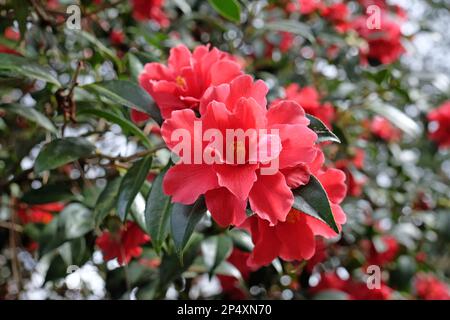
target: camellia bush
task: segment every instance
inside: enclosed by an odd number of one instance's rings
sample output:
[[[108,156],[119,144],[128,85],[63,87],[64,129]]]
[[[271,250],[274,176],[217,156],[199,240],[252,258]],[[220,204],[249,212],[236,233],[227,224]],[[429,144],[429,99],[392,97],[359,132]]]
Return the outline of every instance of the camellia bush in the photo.
[[[0,299],[440,299],[449,300],[450,256],[450,69],[420,54],[440,19],[448,19],[447,2],[418,0],[405,3],[380,0],[128,0],[0,0]]]

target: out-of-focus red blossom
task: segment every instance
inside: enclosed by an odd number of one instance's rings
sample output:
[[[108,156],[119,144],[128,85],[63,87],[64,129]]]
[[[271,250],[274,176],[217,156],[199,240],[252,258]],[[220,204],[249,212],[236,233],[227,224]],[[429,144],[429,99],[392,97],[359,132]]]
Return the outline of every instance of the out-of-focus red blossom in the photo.
[[[449,288],[447,284],[441,281],[432,274],[420,274],[416,276],[414,283],[416,294],[419,299],[428,300],[450,300],[450,292]]]
[[[4,37],[10,40],[14,41],[18,41],[20,38],[20,33],[15,30],[15,29],[11,27],[7,27],[4,32]],[[19,52],[13,49],[12,49],[5,45],[0,44],[0,53],[11,54],[17,55],[21,55]]]
[[[366,240],[369,242],[367,246],[362,244],[362,247],[368,247],[366,255],[367,257],[367,264],[372,265],[377,265],[382,266],[394,260],[398,253],[400,248],[398,243],[395,237],[389,235],[385,235],[379,238],[383,245],[383,248],[379,249],[382,251],[378,251],[375,245],[372,241]]]
[[[418,252],[415,257],[416,261],[420,263],[425,263],[427,259],[427,254],[425,252],[421,251],[422,252]]]
[[[292,33],[283,31],[284,32],[278,32],[277,34],[278,42],[274,43],[268,40],[266,40],[266,46],[265,57],[268,58],[272,58],[273,52],[276,49],[280,49],[278,50],[282,53],[286,53],[292,47],[294,40],[295,36]]]
[[[130,117],[133,122],[139,124],[148,121],[150,118],[151,117],[147,114],[141,111],[135,109],[131,109]]]
[[[273,225],[280,221],[285,221],[294,201],[294,197],[290,188],[302,184],[306,173],[304,165],[313,161],[316,154],[315,142],[318,136],[308,126],[309,122],[302,108],[293,101],[282,101],[266,110],[266,96],[268,89],[265,83],[260,80],[253,82],[252,76],[242,75],[229,83],[209,88],[200,102],[200,118],[190,109],[174,111],[171,118],[164,122],[161,130],[163,138],[170,149],[179,155],[183,151],[187,153],[180,157],[191,164],[181,162],[169,169],[164,178],[163,189],[166,194],[171,195],[173,201],[188,204],[194,203],[199,196],[204,194],[207,206],[215,221],[222,226],[239,225],[246,219],[247,202],[259,218],[267,220]],[[214,137],[209,141],[202,141],[201,133],[194,134],[194,123],[201,121],[202,131],[217,130],[226,138],[226,129],[245,130],[251,133],[248,140],[256,144],[256,148],[250,148],[250,144],[239,141],[225,141],[222,150],[214,142]],[[183,129],[190,134],[192,146],[199,146],[202,155],[207,154],[212,155],[214,163],[208,164],[203,161],[199,164],[195,164],[194,147],[190,150],[174,150],[180,141],[172,141],[172,133],[179,129]],[[277,161],[278,165],[271,174],[260,174],[270,161]],[[270,154],[261,153],[259,148],[267,147],[267,142],[271,142]],[[230,148],[235,152],[232,160],[228,154]],[[242,158],[241,164],[237,162],[236,158]],[[278,132],[272,133],[275,128]]]
[[[372,121],[370,125],[370,129],[373,134],[378,137],[388,142],[393,142],[398,141],[401,137],[401,131],[397,128],[392,125],[390,121],[383,117],[379,116],[375,116]]]
[[[119,264],[127,264],[134,257],[139,257],[142,253],[141,245],[151,240],[150,237],[142,231],[138,225],[130,221],[126,225],[121,228],[118,232],[112,233],[109,231],[104,231],[96,240],[96,245],[101,249],[105,261],[108,261],[117,258]]]
[[[165,0],[132,0],[133,14],[133,18],[139,21],[144,21],[151,20],[157,23],[162,27],[165,28],[169,26],[170,22],[165,13],[163,9],[164,4]]]
[[[169,118],[173,111],[187,108],[198,109],[200,100],[207,89],[211,86],[215,86],[229,82],[241,74],[241,67],[237,62],[230,58],[229,54],[221,51],[216,48],[210,50],[209,46],[197,46],[192,54],[184,44],[171,49],[167,66],[159,63],[149,63],[145,65],[144,70],[139,77],[140,84],[152,96],[159,107],[164,118]]]
[[[311,273],[316,265],[326,260],[328,256],[327,247],[324,240],[317,237],[316,242],[316,246],[314,255],[309,259],[305,267],[308,272]]]
[[[218,275],[223,291],[229,299],[235,300],[239,300],[247,298],[247,294],[239,285],[239,280],[232,276]],[[234,247],[233,250],[227,261],[237,268],[239,270],[244,281],[249,279],[250,274],[253,270],[249,268],[246,262],[250,254]]]
[[[300,261],[304,259],[308,260],[314,255],[316,246],[314,237],[318,235],[328,238],[338,236],[327,224],[311,216],[301,212],[295,209],[291,209],[285,221],[279,222],[274,226],[270,226],[267,221],[252,216],[245,222],[245,226],[251,233],[253,242],[255,246],[248,261],[249,266],[256,267],[267,265],[278,256],[284,260],[289,261]],[[308,166],[309,171],[316,176],[321,183],[328,196],[334,218],[339,229],[346,221],[346,216],[339,204],[342,202],[346,194],[345,175],[342,171],[333,168],[327,169],[323,169],[324,157],[322,152],[318,151],[315,161]]]
[[[304,109],[306,113],[310,114],[318,118],[324,122],[329,128],[335,115],[334,109],[332,105],[328,103],[321,105],[320,100],[319,94],[315,88],[307,86],[302,88],[296,83],[292,83],[285,88],[285,100],[292,100],[296,102]],[[275,104],[277,103],[282,99],[277,99],[272,103]]]
[[[314,11],[322,9],[324,6],[322,0],[293,0],[287,4],[286,9],[289,12],[299,12],[302,14],[307,15],[313,13]]]
[[[53,214],[62,211],[64,207],[64,203],[54,202],[56,203],[51,203],[35,205],[20,204],[17,213],[19,218],[23,224],[34,223],[48,224],[53,218]]]
[[[428,113],[428,121],[432,123],[433,125],[429,134],[429,138],[435,142],[442,149],[450,147],[450,101],[446,101],[442,105]]]
[[[368,62],[372,64],[389,64],[394,62],[406,51],[401,42],[401,32],[399,24],[389,18],[385,15],[381,15],[380,24],[380,29],[374,28],[369,29],[367,25],[368,16],[361,16],[354,20],[352,24],[354,28],[362,38],[366,40],[368,44],[368,49],[361,52],[362,60],[364,64]]]
[[[122,30],[113,29],[110,33],[109,38],[112,44],[115,45],[121,45],[124,43],[125,39],[125,35]]]
[[[327,20],[334,25],[337,31],[342,33],[346,31],[351,28],[351,24],[349,20],[350,13],[349,9],[345,3],[335,3],[331,5],[321,9],[321,15]]]
[[[380,289],[369,289],[366,283],[356,282],[350,279],[344,280],[339,277],[336,273],[332,272],[322,273],[320,276],[321,278],[317,286],[309,288],[312,294],[317,294],[323,291],[334,290],[340,291],[347,294],[347,300],[386,300],[390,299],[393,290],[385,284],[381,283]]]
[[[362,174],[355,175],[351,169],[352,165],[356,169],[362,169],[365,157],[365,153],[363,149],[355,148],[355,153],[353,157],[349,159],[340,159],[335,162],[335,167],[343,171],[346,175],[347,191],[348,195],[356,197],[362,193],[362,188],[366,181],[367,181],[367,177]]]

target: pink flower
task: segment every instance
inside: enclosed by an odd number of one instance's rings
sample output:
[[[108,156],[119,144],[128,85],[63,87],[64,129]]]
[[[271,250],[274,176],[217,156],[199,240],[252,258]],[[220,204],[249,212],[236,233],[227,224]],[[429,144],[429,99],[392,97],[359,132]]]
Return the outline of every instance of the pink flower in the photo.
[[[428,115],[428,121],[435,125],[431,129],[429,134],[429,138],[437,143],[440,148],[446,148],[450,147],[450,101],[447,101],[437,108],[431,111]]]
[[[132,0],[133,10],[133,18],[140,21],[152,20],[157,23],[162,27],[169,27],[170,22],[163,10],[164,2],[166,0]]]
[[[295,209],[291,209],[285,221],[281,221],[274,226],[270,226],[268,222],[255,216],[250,217],[246,222],[246,226],[250,231],[255,247],[248,261],[249,266],[256,267],[267,265],[278,256],[284,260],[289,261],[295,261],[307,260],[314,256],[316,245],[314,236],[319,235],[329,239],[338,235],[326,224],[313,217]],[[342,171],[335,169],[322,169],[324,157],[322,153],[318,152],[316,159],[308,168],[316,176],[323,186],[329,198],[334,218],[339,228],[346,222],[346,217],[340,205],[346,194],[345,175]],[[286,177],[289,182],[290,177],[288,174]]]
[[[151,240],[150,237],[142,231],[138,225],[130,221],[126,225],[121,228],[118,232],[112,233],[108,231],[104,231],[96,240],[96,244],[102,251],[105,261],[108,261],[117,258],[119,264],[128,263],[132,257],[139,257],[142,253],[141,245]]]
[[[171,49],[167,66],[159,63],[147,63],[139,78],[140,85],[152,96],[159,107],[164,118],[169,118],[172,111],[188,108],[197,110],[201,99],[206,90],[211,86],[215,86],[229,82],[241,74],[241,66],[236,62],[226,53],[221,51],[216,48],[209,50],[209,46],[198,46],[192,53],[183,44]]]
[[[434,276],[430,274],[420,274],[416,276],[415,283],[415,288],[417,296],[421,299],[426,300],[450,300],[450,291],[448,285],[438,279]]]
[[[285,88],[285,99],[292,100],[296,102],[304,109],[306,113],[310,114],[318,118],[324,122],[329,127],[334,117],[334,109],[332,105],[328,103],[321,105],[320,100],[319,94],[315,88],[306,86],[302,88],[296,83],[292,83]],[[281,100],[279,98],[272,103],[276,103]]]
[[[208,164],[203,161],[199,164],[193,164],[196,156],[193,149],[186,154],[179,156],[190,161],[181,162],[168,170],[163,183],[164,192],[172,197],[173,201],[188,204],[192,203],[204,193],[207,206],[216,222],[223,226],[230,225],[240,225],[246,218],[247,200],[255,213],[262,219],[268,220],[271,225],[286,219],[294,201],[289,182],[279,169],[295,171],[296,167],[312,161],[316,155],[315,142],[318,136],[307,127],[309,123],[302,108],[294,101],[282,101],[266,111],[266,96],[268,89],[262,80],[254,82],[249,75],[243,75],[228,83],[208,89],[200,103],[200,118],[190,109],[173,111],[171,118],[166,120],[162,126],[162,136],[169,148],[174,152],[178,141],[172,141],[171,135],[179,129],[187,130],[191,138],[190,145],[199,147],[198,154],[210,154],[214,156],[214,163]],[[244,161],[230,161],[228,152],[225,158],[224,152],[214,145],[212,140],[204,141],[195,132],[195,123],[200,123],[203,131],[218,130],[225,138],[227,129],[260,132],[266,130],[265,134],[249,134],[248,142],[236,141],[225,141],[223,149],[231,150],[232,158],[240,158]],[[272,146],[270,154],[260,156],[250,145],[257,146],[258,151],[264,141]],[[267,162],[278,162],[272,174],[261,174],[267,167]],[[297,178],[295,174],[291,174],[293,181]],[[277,130],[276,134],[270,133]]]
[[[371,132],[378,137],[388,142],[392,142],[397,141],[401,138],[401,134],[400,130],[393,126],[386,118],[379,116],[375,116],[371,123],[370,128]]]

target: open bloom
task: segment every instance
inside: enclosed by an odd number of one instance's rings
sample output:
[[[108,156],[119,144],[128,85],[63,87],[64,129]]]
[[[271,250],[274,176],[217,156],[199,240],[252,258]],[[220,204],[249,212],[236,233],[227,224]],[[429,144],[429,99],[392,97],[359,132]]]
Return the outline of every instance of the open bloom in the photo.
[[[105,230],[96,240],[96,244],[101,249],[105,261],[108,261],[117,258],[119,264],[128,263],[132,257],[139,257],[142,253],[141,245],[151,240],[150,237],[142,231],[138,225],[130,221],[117,232],[113,233]]]
[[[224,226],[231,224],[239,226],[246,218],[246,209],[248,200],[253,211],[261,218],[266,220],[272,225],[285,220],[292,206],[294,199],[289,185],[299,179],[298,174],[304,167],[294,168],[313,161],[317,151],[314,146],[317,136],[308,126],[309,122],[302,108],[294,101],[283,101],[266,110],[267,85],[261,80],[254,82],[250,76],[242,75],[229,83],[208,89],[200,103],[200,118],[190,109],[174,111],[171,118],[166,120],[161,128],[162,136],[169,148],[180,157],[182,161],[168,170],[164,179],[163,188],[165,193],[172,196],[173,201],[191,205],[200,195],[205,194],[206,205],[216,222]],[[179,148],[186,143],[194,148]]]
[[[159,63],[150,63],[146,64],[143,71],[139,77],[140,84],[153,98],[161,111],[163,118],[169,118],[173,111],[187,108],[198,109],[200,100],[207,89],[211,86],[215,86],[229,82],[241,74],[241,67],[230,55],[215,48],[209,50],[209,46],[199,46],[191,53],[185,45],[180,45],[171,49],[167,66]]]
[[[157,23],[162,27],[169,27],[170,22],[163,10],[164,0],[132,0],[133,10],[133,18],[139,21],[151,20]]]
[[[429,138],[434,141],[438,144],[440,148],[446,148],[450,147],[450,101],[447,101],[439,107],[431,111],[428,115],[428,119],[430,122],[430,129]]]
[[[331,104],[327,103],[323,104],[320,103],[320,98],[319,94],[315,88],[307,86],[302,88],[296,83],[292,83],[285,88],[285,99],[292,100],[296,102],[304,109],[306,113],[310,114],[318,118],[322,121],[329,127],[334,117],[334,109]],[[272,103],[276,103],[280,101],[279,98]]]
[[[285,222],[279,222],[274,226],[270,226],[268,222],[253,216],[246,221],[246,226],[250,231],[255,246],[249,259],[248,264],[253,267],[267,265],[278,256],[284,260],[288,261],[309,259],[314,255],[316,246],[314,236],[319,235],[329,239],[338,235],[324,222],[295,209],[291,209]],[[340,205],[346,194],[345,175],[342,171],[333,168],[327,169],[322,169],[324,157],[320,151],[315,161],[309,166],[309,171],[316,176],[323,186],[328,196],[335,221],[339,229],[346,221],[346,217]]]
[[[350,13],[348,6],[344,3],[335,3],[331,5],[326,7],[321,10],[321,15],[333,24],[338,32],[343,32],[347,31],[350,27],[349,17]]]
[[[401,33],[400,26],[395,21],[391,20],[384,15],[381,15],[380,28],[373,28],[369,29],[367,25],[368,16],[362,16],[358,18],[353,22],[353,26],[360,36],[366,40],[368,44],[368,49],[362,52],[363,62],[368,62],[373,65],[384,64],[389,64],[395,62],[405,51],[405,50],[401,42]]]
[[[63,203],[56,202],[54,203],[49,203],[45,204],[33,205],[20,204],[17,213],[19,218],[23,224],[32,223],[37,223],[46,224],[50,222],[53,218],[54,213],[62,211],[64,207]]]
[[[434,276],[430,274],[418,274],[415,280],[415,288],[417,296],[421,299],[426,300],[450,300],[450,290],[448,286],[443,282]]]

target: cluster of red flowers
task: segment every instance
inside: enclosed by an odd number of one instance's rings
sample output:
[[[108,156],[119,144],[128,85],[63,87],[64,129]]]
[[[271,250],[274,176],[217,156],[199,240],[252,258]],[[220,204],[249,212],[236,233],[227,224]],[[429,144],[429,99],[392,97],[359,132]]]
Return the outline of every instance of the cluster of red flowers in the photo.
[[[430,129],[429,138],[434,141],[442,149],[450,147],[450,101],[447,101],[437,108],[431,111],[428,115],[428,119],[430,123]]]
[[[141,86],[148,91],[158,105],[165,120],[161,129],[162,136],[169,148],[180,157],[195,159],[194,150],[182,155],[176,146],[179,141],[172,141],[172,135],[180,129],[189,131],[193,145],[199,145],[201,153],[213,149],[211,141],[195,141],[194,122],[201,122],[203,130],[214,129],[224,133],[228,129],[250,129],[279,130],[280,145],[270,157],[251,164],[247,156],[244,164],[231,164],[220,157],[219,161],[213,164],[178,163],[167,171],[163,183],[164,192],[172,197],[172,201],[192,205],[202,194],[214,220],[221,226],[231,225],[245,228],[251,233],[255,247],[248,260],[248,264],[255,267],[268,264],[278,256],[286,260],[301,260],[311,258],[315,249],[315,236],[333,237],[337,234],[325,223],[292,208],[294,201],[292,190],[308,183],[311,173],[321,182],[328,195],[337,226],[345,223],[346,217],[339,204],[346,195],[345,174],[337,169],[325,169],[324,156],[316,142],[317,134],[308,127],[309,121],[306,117],[304,109],[295,100],[278,100],[268,107],[266,97],[268,89],[263,80],[254,81],[251,76],[245,75],[234,57],[215,48],[200,45],[191,53],[184,45],[171,49],[167,65],[156,63],[148,63],[139,78]],[[260,173],[274,157],[279,161],[278,171],[270,175]],[[249,145],[235,145],[234,150],[249,155]],[[248,218],[247,211],[248,205],[255,214]],[[266,141],[272,138],[267,134]],[[216,155],[221,153],[214,149]]]
[[[54,202],[56,203],[51,203],[35,205],[20,204],[18,209],[17,214],[20,220],[23,224],[34,223],[48,224],[52,220],[55,213],[62,211],[64,207],[64,203]]]
[[[430,274],[420,274],[416,276],[415,283],[415,288],[416,294],[419,299],[428,300],[450,300],[450,290],[448,286],[443,282],[438,279],[434,276]]]

